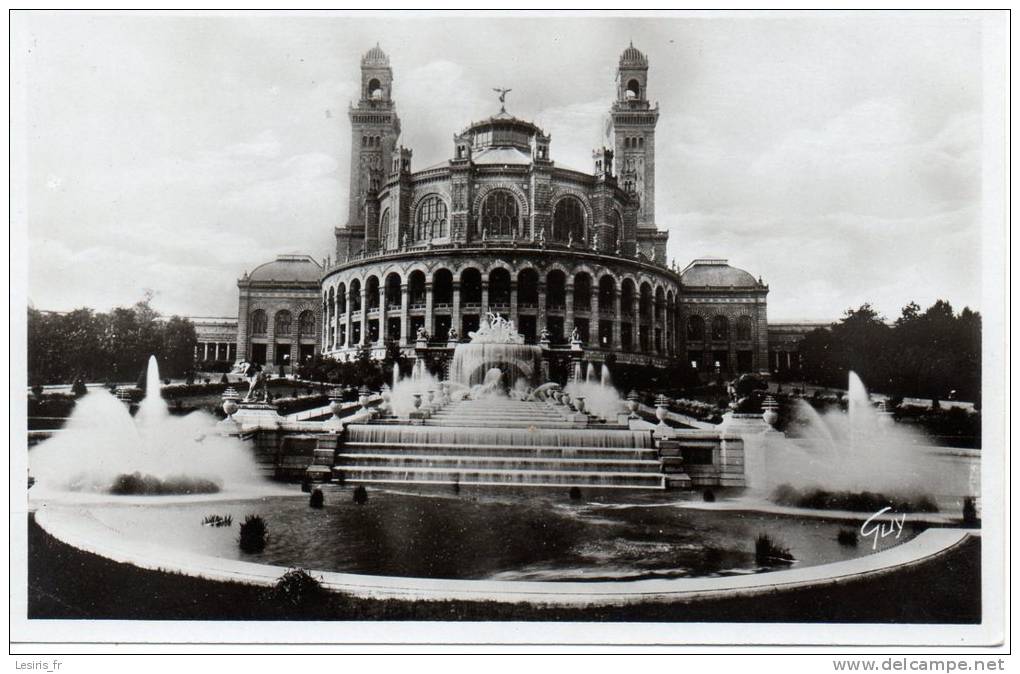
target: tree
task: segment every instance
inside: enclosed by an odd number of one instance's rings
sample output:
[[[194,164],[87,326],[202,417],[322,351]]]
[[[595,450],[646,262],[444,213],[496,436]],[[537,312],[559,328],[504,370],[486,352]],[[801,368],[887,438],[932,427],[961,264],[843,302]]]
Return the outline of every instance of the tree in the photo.
[[[160,351],[161,357],[160,361],[164,371],[164,375],[176,377],[183,376],[191,369],[195,351],[198,341],[194,324],[188,320],[174,315],[166,323],[162,331],[162,343]]]

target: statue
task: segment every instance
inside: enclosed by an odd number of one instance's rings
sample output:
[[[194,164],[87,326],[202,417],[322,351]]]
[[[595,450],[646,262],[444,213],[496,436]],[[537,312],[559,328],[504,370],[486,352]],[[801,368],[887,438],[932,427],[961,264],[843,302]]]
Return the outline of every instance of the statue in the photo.
[[[454,342],[459,341],[459,337],[457,329],[455,327],[451,327],[448,332],[448,341]]]
[[[499,93],[499,100],[501,107],[500,113],[506,112],[505,107],[505,100],[506,94],[512,91],[512,89],[506,88],[493,88],[493,91]]]
[[[486,319],[477,331],[467,333],[472,343],[524,344],[525,338],[515,330],[513,321],[505,319],[498,314],[489,312]]]
[[[424,326],[417,327],[416,336],[417,341],[428,341],[428,334]]]
[[[540,342],[549,342],[551,335],[547,328],[543,327],[540,333]]]
[[[406,249],[408,240],[407,234],[405,231],[402,236],[402,240],[401,247]]]
[[[593,235],[592,246],[595,251],[598,251],[599,247],[599,239],[598,232],[597,232]]]
[[[260,387],[263,401],[268,400],[268,394],[267,377],[261,366],[251,361],[244,361],[239,365],[240,373],[249,381],[249,389],[243,401],[250,402],[256,400],[256,393]]]
[[[572,343],[577,343],[581,342],[580,333],[578,327],[575,325],[571,333],[571,339]]]
[[[487,228],[483,227],[481,231],[481,239],[484,243],[487,239]]]
[[[568,236],[568,247],[573,247],[574,241],[573,232],[571,231]]]

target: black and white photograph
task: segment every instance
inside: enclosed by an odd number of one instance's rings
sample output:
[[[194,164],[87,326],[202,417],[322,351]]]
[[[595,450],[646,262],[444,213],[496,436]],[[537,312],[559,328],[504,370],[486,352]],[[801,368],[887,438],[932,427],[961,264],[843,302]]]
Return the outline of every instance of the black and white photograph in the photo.
[[[975,656],[1007,645],[1009,11],[938,11],[76,11],[10,11],[10,589],[11,653],[210,648],[356,646],[621,647],[968,647]]]

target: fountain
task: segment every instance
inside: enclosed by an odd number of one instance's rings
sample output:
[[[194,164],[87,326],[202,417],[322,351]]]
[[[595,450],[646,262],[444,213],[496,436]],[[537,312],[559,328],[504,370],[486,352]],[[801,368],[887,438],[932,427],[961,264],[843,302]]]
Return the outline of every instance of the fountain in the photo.
[[[869,491],[903,495],[959,496],[978,493],[978,462],[964,462],[942,448],[931,447],[921,432],[894,422],[874,406],[863,383],[855,373],[849,372],[846,413],[837,408],[820,413],[803,400],[796,400],[796,424],[785,437],[773,432],[762,444],[765,478],[757,487],[770,491],[780,484],[788,484],[797,488],[822,488],[832,490]],[[754,465],[753,457],[748,457],[748,465]]]
[[[225,437],[218,431],[216,418],[200,410],[184,416],[172,416],[161,394],[158,362],[151,356],[148,365],[144,397],[133,419],[128,407],[105,389],[93,389],[79,400],[63,430],[33,448],[29,455],[31,469],[41,491],[51,492],[70,491],[108,492],[118,477],[138,473],[162,480],[194,479],[214,482],[222,488],[250,486],[260,481],[258,468],[244,442],[235,437]]]
[[[469,332],[470,342],[456,344],[450,370],[450,380],[470,386],[484,384],[492,369],[497,368],[502,371],[502,383],[508,389],[514,389],[520,379],[530,386],[536,385],[538,376],[541,371],[541,347],[525,344],[523,336],[517,333],[513,323],[497,314],[490,313],[478,331]]]

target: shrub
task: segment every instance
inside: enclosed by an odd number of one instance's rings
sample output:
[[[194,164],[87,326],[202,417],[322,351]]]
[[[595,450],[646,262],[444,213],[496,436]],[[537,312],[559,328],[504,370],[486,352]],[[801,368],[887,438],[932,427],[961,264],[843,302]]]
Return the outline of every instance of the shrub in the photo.
[[[850,529],[840,529],[837,535],[837,540],[840,545],[849,546],[857,546],[858,542],[858,535],[856,530]]]
[[[779,564],[790,564],[796,560],[789,550],[779,542],[767,534],[761,533],[755,538],[755,558],[758,565],[765,566]]]
[[[232,515],[227,515],[223,516],[217,515],[209,515],[204,518],[202,524],[207,526],[220,527],[230,527],[232,524]]]
[[[72,394],[76,397],[81,397],[87,393],[87,389],[85,383],[81,378],[77,378],[73,383],[71,390]]]
[[[368,498],[368,494],[366,489],[363,485],[358,485],[354,490],[353,495],[353,499],[356,504],[361,505],[367,502]]]
[[[313,577],[305,570],[297,568],[288,571],[282,575],[269,593],[269,598],[295,606],[300,606],[312,602],[320,601],[329,593],[321,584],[320,579]]]
[[[249,553],[257,553],[262,551],[265,547],[268,534],[268,529],[264,520],[259,515],[248,515],[240,526],[239,545],[242,551]]]
[[[41,398],[44,392],[44,388],[42,384],[36,384],[31,387],[32,394],[37,398]]]
[[[973,526],[978,524],[978,518],[975,497],[965,497],[963,504],[962,514],[964,525]]]
[[[324,496],[323,492],[320,488],[316,488],[311,491],[309,502],[310,508],[321,509],[324,505]]]
[[[226,373],[221,374],[220,383],[222,384],[229,384],[229,379]]]
[[[574,501],[581,500],[582,496],[582,492],[578,486],[572,486],[569,491],[569,498]]]
[[[121,474],[116,477],[109,489],[109,493],[116,495],[160,495],[203,494],[218,493],[221,485],[211,480],[180,475],[161,478],[148,474],[142,474],[137,471],[131,474]]]
[[[715,502],[716,498],[714,492],[710,489],[705,489],[702,495],[704,502]]]
[[[855,512],[875,512],[887,507],[902,513],[932,513],[939,512],[939,508],[932,498],[926,495],[922,495],[911,498],[901,497],[893,497],[880,493],[865,491],[860,492],[840,491],[829,491],[817,488],[803,492],[787,484],[775,488],[771,500],[782,505],[819,510],[843,510]]]

